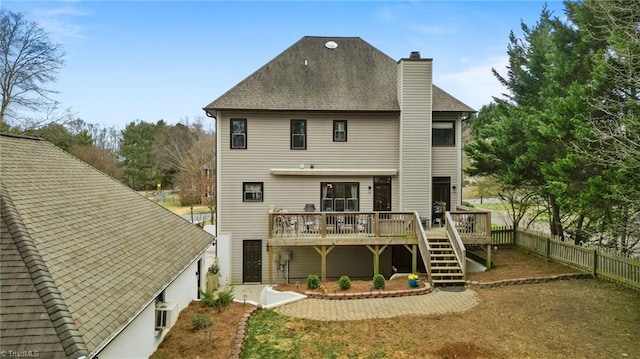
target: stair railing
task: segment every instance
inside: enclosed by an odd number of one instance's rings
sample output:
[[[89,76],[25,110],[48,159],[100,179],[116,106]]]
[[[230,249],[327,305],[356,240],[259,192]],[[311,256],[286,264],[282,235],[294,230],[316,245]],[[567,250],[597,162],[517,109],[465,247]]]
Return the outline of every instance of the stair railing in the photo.
[[[451,216],[450,212],[446,212],[445,215],[446,219],[445,222],[445,226],[446,232],[455,254],[459,265],[462,271],[466,280],[466,249],[458,231]]]
[[[433,279],[431,273],[431,257],[430,248],[425,231],[421,224],[420,216],[419,216],[418,212],[414,212],[414,216],[413,220],[417,225],[415,226],[416,230],[416,235],[421,256],[427,272],[429,284],[433,287]]]

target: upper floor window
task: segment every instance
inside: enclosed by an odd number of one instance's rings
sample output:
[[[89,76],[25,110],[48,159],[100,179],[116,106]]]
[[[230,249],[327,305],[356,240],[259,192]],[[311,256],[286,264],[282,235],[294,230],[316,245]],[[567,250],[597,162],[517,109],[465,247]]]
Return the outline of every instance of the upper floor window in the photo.
[[[333,141],[336,142],[346,142],[347,140],[347,121],[345,120],[334,120],[333,123]]]
[[[448,121],[444,122],[432,122],[432,146],[455,146],[455,127],[454,122]]]
[[[291,140],[291,149],[297,149],[306,150],[307,146],[306,139],[307,128],[306,124],[307,124],[306,120],[291,120],[290,126]]]
[[[231,138],[231,149],[247,149],[247,119],[236,119],[232,118],[230,121],[231,130],[230,128]]]
[[[263,202],[263,182],[243,182],[243,202]]]

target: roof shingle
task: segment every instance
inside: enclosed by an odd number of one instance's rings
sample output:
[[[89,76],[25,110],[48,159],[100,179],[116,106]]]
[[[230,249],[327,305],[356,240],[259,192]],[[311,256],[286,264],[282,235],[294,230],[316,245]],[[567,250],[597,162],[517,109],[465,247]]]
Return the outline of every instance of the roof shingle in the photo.
[[[400,111],[397,99],[397,65],[396,61],[358,37],[325,37],[305,36],[276,57],[205,107],[205,111],[228,110],[281,110],[306,111]],[[434,111],[474,111],[473,109],[440,89],[434,85],[433,105]],[[331,40],[338,46],[330,50],[325,44]]]
[[[132,190],[43,140],[0,135],[2,184],[2,248],[16,249],[2,252],[1,262],[2,288],[2,341],[0,349],[5,349],[5,322],[21,323],[26,330],[29,318],[4,310],[7,299],[15,298],[16,303],[33,296],[33,291],[38,291],[42,307],[56,308],[52,311],[44,310],[44,321],[67,328],[65,336],[58,333],[57,342],[72,346],[82,340],[89,355],[128,321],[176,276],[214,241],[211,235],[158,205],[142,197]],[[31,284],[24,285],[24,273],[29,273]],[[22,279],[6,277],[20,272]],[[19,219],[20,224],[8,220],[12,216]],[[42,343],[32,341],[29,350]],[[14,209],[6,208],[5,203],[13,203]],[[65,306],[70,314],[66,315],[63,310]],[[32,271],[24,272],[28,266]]]

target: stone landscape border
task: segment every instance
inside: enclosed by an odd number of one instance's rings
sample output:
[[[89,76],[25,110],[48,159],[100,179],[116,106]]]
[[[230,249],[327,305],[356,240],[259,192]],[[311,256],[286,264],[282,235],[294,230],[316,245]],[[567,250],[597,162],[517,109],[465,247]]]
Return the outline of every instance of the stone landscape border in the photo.
[[[405,290],[383,291],[382,290],[356,293],[334,292],[336,293],[323,293],[307,291],[304,294],[310,298],[320,299],[337,300],[366,299],[364,298],[381,298],[398,297],[420,295],[429,293],[434,289],[426,282],[423,287],[419,288]]]
[[[528,284],[541,283],[559,280],[578,279],[587,279],[594,278],[592,274],[588,273],[570,273],[568,274],[562,274],[550,276],[525,278],[510,279],[487,282],[471,281],[467,281],[466,283],[468,287],[484,288],[501,287],[509,285]]]

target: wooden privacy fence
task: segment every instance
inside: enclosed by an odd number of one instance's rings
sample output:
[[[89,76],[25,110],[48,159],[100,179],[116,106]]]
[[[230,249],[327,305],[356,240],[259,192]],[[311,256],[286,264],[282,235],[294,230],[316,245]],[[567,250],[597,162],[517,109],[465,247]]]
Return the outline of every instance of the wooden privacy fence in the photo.
[[[595,248],[583,247],[551,238],[550,236],[521,229],[514,230],[506,227],[493,228],[492,235],[492,245],[514,244],[518,247],[556,261],[593,274],[594,276],[618,282],[636,289],[640,289],[640,261],[604,252]]]

